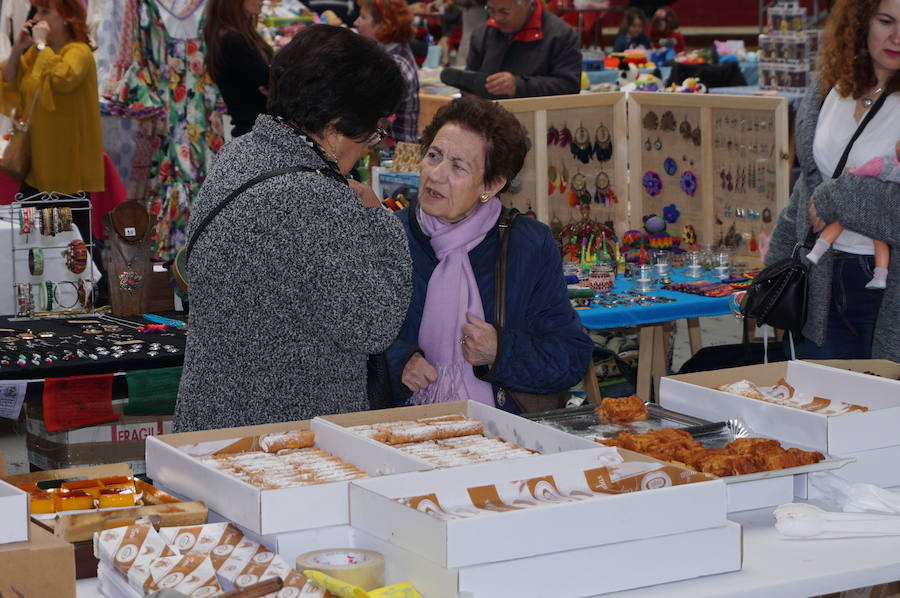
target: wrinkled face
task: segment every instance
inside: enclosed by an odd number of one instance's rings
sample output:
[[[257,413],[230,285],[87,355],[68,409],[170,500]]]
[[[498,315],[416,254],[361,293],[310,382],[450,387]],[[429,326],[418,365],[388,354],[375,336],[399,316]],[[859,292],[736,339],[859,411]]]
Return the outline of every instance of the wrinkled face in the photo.
[[[60,39],[68,34],[67,25],[61,14],[54,8],[51,2],[45,7],[38,5],[33,5],[36,9],[36,13],[34,18],[36,22],[45,21],[49,27],[48,39],[53,40]]]
[[[456,222],[468,216],[474,209],[484,192],[493,197],[506,183],[504,178],[486,185],[484,181],[484,170],[486,142],[482,136],[452,123],[447,123],[439,130],[421,162],[421,176],[419,203],[425,213],[448,222]]]
[[[645,27],[645,23],[640,19],[634,19],[629,26],[627,32],[628,36],[632,38],[636,37],[642,33]]]
[[[489,0],[486,5],[485,9],[489,17],[492,17],[497,24],[499,29],[506,34],[513,34],[521,30],[530,15],[532,8],[531,0]]]
[[[362,8],[358,17],[354,24],[359,34],[370,39],[375,39],[375,35],[377,30],[377,26],[372,12],[367,8]]]
[[[255,18],[261,13],[263,2],[263,0],[244,0],[244,10],[247,15]]]
[[[875,14],[871,20],[869,26],[867,46],[875,68],[889,73],[888,78],[900,70],[900,0],[882,0]]]

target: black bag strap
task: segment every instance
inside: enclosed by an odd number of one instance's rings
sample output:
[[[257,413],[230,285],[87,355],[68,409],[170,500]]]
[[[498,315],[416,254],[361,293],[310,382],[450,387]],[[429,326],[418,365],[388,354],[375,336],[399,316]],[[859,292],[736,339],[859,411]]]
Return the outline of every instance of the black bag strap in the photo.
[[[185,264],[189,258],[195,243],[205,229],[215,216],[238,196],[248,189],[263,181],[285,174],[296,172],[318,172],[321,174],[325,172],[323,169],[319,169],[302,166],[291,166],[265,172],[245,182],[233,191],[221,202],[208,213],[198,225],[190,239],[185,250]]]
[[[865,115],[859,125],[856,131],[848,143],[840,159],[831,178],[838,178],[843,172],[850,153],[855,142],[862,133],[867,125],[874,117],[884,104],[889,94],[883,93],[876,102]]]
[[[506,305],[507,269],[509,238],[509,232],[519,212],[514,208],[503,212],[498,222],[500,241],[495,273],[495,291],[494,324],[501,328],[505,326],[506,316]]]

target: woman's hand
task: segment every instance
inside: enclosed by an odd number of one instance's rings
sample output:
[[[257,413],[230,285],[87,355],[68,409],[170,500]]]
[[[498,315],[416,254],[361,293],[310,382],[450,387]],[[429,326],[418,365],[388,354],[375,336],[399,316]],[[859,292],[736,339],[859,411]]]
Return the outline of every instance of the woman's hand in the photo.
[[[42,20],[38,22],[33,26],[31,36],[36,44],[46,44],[50,28],[47,22]]]
[[[382,204],[376,195],[372,188],[357,181],[351,179],[348,182],[352,190],[356,193],[364,207],[374,207],[381,208]]]
[[[467,323],[462,326],[462,337],[458,340],[463,346],[463,356],[472,366],[492,365],[496,358],[498,341],[496,328],[490,324],[470,313],[466,313]]]
[[[812,227],[813,231],[817,233],[824,229],[826,225],[825,221],[819,216],[815,206],[814,200],[810,198],[808,205],[808,217],[811,228]]]
[[[12,49],[20,54],[24,52],[33,42],[32,31],[33,21],[28,20],[18,32],[14,43]]]
[[[414,392],[424,389],[437,380],[438,374],[436,369],[419,353],[414,353],[407,362],[401,375],[401,382],[409,389]]]

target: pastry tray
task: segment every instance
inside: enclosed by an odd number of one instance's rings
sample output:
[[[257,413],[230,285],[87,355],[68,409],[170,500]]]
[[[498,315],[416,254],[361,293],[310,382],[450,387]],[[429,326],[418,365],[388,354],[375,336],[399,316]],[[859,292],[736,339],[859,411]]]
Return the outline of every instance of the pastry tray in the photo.
[[[596,405],[592,405],[534,413],[522,414],[527,418],[548,426],[579,436],[595,440],[613,439],[621,432],[644,433],[652,429],[667,428],[678,428],[686,431],[707,448],[721,448],[737,438],[766,436],[753,433],[741,420],[733,419],[727,421],[713,422],[669,410],[655,404],[647,404],[648,420],[616,424],[606,424],[599,421],[595,412]],[[831,458],[826,455],[825,459],[815,464],[720,478],[726,483],[736,483],[813,472],[837,469],[857,460],[853,458]],[[785,448],[807,448],[780,441]]]

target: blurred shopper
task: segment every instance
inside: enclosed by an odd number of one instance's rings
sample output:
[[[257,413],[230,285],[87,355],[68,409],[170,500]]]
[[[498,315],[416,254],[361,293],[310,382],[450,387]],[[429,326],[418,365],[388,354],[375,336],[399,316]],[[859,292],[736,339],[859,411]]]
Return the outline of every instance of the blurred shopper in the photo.
[[[635,8],[630,8],[625,11],[613,49],[614,52],[623,52],[630,49],[652,49],[651,41],[646,34],[647,26],[647,18],[642,10]]]
[[[667,6],[657,9],[651,21],[650,30],[651,41],[654,48],[659,48],[663,47],[672,48],[677,53],[684,51],[686,47],[684,36],[679,30],[679,21],[677,16],[673,9]]]

